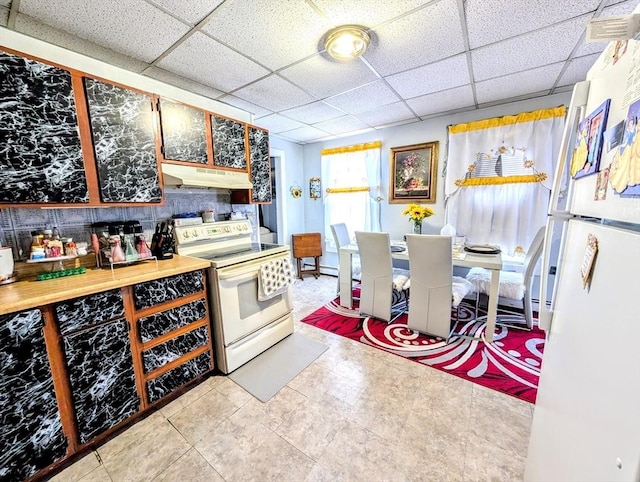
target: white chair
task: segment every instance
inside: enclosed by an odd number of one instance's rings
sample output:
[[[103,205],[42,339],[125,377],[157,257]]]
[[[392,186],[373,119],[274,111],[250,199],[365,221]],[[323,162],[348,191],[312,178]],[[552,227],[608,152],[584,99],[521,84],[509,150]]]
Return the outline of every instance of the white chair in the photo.
[[[408,291],[404,288],[409,278],[409,271],[397,268],[393,268],[389,233],[357,232],[355,234],[357,242],[361,265],[361,284],[359,309],[360,315],[374,317],[388,322],[392,321],[405,311],[408,303]]]
[[[523,265],[523,273],[506,271],[500,271],[499,288],[499,296],[505,298],[516,300],[522,300],[523,304],[524,317],[526,325],[529,330],[533,328],[533,313],[531,296],[533,276],[536,265],[542,253],[545,232],[545,228],[541,227],[538,231],[526,253],[525,259]],[[467,274],[466,279],[472,283],[476,292],[476,311],[475,313],[476,319],[478,314],[478,306],[480,294],[488,294],[490,290],[491,278],[491,272],[483,268],[472,268]]]
[[[351,244],[351,240],[349,234],[348,229],[345,223],[339,223],[330,225],[337,251],[341,247]],[[359,261],[354,260],[352,264],[352,279],[359,282],[361,278],[361,267]],[[338,278],[337,294],[339,294],[340,290],[340,279]]]
[[[453,276],[452,255],[452,236],[436,235],[406,235],[409,259],[411,302],[409,307],[408,326],[412,330],[447,339],[451,332],[451,312],[453,307],[456,311],[455,321],[457,325],[460,301],[473,290],[473,284],[461,277]]]

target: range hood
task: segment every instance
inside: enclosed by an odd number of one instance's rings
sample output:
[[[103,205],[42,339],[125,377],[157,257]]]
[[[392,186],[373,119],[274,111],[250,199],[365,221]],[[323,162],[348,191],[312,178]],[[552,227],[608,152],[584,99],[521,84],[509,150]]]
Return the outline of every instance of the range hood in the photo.
[[[167,186],[213,188],[230,189],[251,189],[254,185],[249,181],[247,172],[238,172],[181,165],[162,163],[162,169],[164,184]]]

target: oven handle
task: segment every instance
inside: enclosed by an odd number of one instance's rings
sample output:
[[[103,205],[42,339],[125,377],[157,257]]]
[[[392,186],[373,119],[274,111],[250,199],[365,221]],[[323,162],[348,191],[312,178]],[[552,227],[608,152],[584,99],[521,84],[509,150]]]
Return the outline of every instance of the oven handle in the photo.
[[[284,259],[290,257],[289,253],[279,253],[257,259],[256,259],[233,266],[220,268],[216,269],[218,279],[222,280],[236,277],[240,275],[255,272],[266,262],[276,259]]]

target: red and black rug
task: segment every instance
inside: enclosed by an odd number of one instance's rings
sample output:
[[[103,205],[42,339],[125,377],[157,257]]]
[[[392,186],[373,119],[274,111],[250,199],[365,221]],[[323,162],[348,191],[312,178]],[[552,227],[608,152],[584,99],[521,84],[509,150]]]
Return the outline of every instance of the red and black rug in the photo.
[[[544,333],[535,326],[531,332],[498,325],[492,343],[484,343],[485,321],[475,321],[472,307],[461,304],[459,319],[456,332],[480,338],[472,340],[460,337],[452,338],[448,344],[443,339],[413,332],[406,327],[407,315],[403,314],[390,324],[372,318],[359,316],[356,302],[353,310],[339,306],[339,299],[335,299],[306,317],[302,322],[440,370],[531,403],[535,403],[545,338]]]

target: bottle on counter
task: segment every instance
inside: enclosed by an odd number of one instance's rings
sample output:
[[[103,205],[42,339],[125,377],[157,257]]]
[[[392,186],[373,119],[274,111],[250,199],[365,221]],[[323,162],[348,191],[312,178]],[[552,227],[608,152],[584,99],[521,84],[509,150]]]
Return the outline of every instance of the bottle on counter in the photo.
[[[125,225],[124,229],[125,261],[137,261],[140,257],[138,252],[134,246],[134,238],[133,227],[129,225]]]
[[[126,261],[126,257],[121,245],[121,239],[117,227],[113,226],[109,226],[109,235],[110,255],[112,263],[117,263]]]

